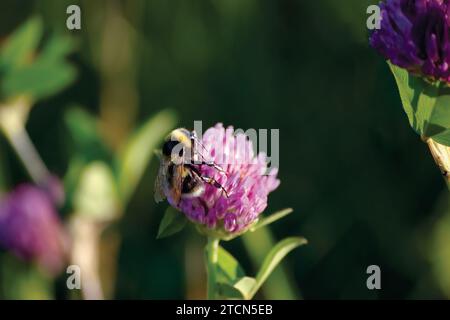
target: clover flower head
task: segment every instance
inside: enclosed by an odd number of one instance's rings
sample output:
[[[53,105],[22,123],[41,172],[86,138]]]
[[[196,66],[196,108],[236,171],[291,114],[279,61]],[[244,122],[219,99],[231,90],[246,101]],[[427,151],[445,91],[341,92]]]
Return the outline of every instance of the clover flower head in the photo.
[[[53,199],[51,194],[47,193],[44,189],[31,184],[22,184],[11,192],[0,199],[0,245],[11,251],[20,258],[29,261],[35,261],[48,272],[52,274],[57,274],[64,265],[65,261],[66,235],[55,209],[55,202],[60,199]],[[55,180],[51,181],[54,191],[56,188],[56,183]]]
[[[171,205],[178,208],[192,221],[198,224],[207,231],[217,231],[227,235],[235,235],[243,232],[255,222],[267,206],[268,194],[277,188],[280,182],[276,177],[278,169],[273,169],[267,172],[267,159],[264,153],[254,154],[252,141],[243,133],[235,133],[233,127],[224,128],[221,122],[205,132],[202,138],[202,143],[205,150],[203,154],[207,161],[212,161],[220,166],[225,173],[221,172],[215,168],[207,165],[198,165],[198,169],[202,176],[213,178],[227,191],[228,197],[222,189],[209,184],[205,184],[205,191],[201,196],[192,198],[183,198],[178,205],[173,200],[168,198]]]
[[[450,37],[449,33],[450,21],[449,15],[450,5],[450,0],[385,0],[380,4],[381,14],[381,28],[373,32],[370,38],[370,43],[377,51],[394,64],[407,70],[414,74],[421,75],[431,80],[438,81],[450,82]]]

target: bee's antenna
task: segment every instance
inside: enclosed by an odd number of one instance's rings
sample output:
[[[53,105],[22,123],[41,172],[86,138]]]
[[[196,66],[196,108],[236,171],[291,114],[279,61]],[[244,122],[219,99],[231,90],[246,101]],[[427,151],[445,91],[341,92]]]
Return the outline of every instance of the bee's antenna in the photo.
[[[226,175],[226,171],[214,162],[212,161],[207,161],[203,154],[199,151],[197,150],[193,150],[194,153],[198,153],[202,159],[199,164],[204,165],[206,165],[214,168],[222,174]],[[192,140],[197,144],[199,144],[207,153],[208,151],[201,141],[199,140],[195,131],[192,131],[190,135],[191,140]]]
[[[207,153],[208,153],[208,149],[206,149],[206,148],[200,140],[199,140],[195,131],[193,131],[190,133],[190,137],[192,141],[201,146],[203,150]],[[192,150],[198,154],[203,158],[201,159],[206,161],[206,158],[204,157],[202,153],[197,150]]]
[[[208,151],[201,141],[199,140],[195,131],[192,131],[190,135],[192,141],[193,139],[197,145],[198,144],[202,147],[204,151],[208,152]],[[202,156],[204,159],[203,155]]]

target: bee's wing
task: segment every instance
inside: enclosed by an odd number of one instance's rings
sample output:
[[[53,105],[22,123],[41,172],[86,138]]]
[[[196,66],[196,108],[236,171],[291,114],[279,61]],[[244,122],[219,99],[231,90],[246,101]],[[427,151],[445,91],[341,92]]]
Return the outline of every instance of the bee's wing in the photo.
[[[183,165],[178,165],[174,167],[172,182],[172,188],[170,188],[170,195],[174,203],[178,205],[181,199],[182,187],[184,171],[185,169]]]
[[[164,192],[165,188],[165,185],[167,180],[165,166],[162,162],[161,164],[155,181],[154,190],[154,198],[156,202],[160,202],[164,200],[166,197]]]

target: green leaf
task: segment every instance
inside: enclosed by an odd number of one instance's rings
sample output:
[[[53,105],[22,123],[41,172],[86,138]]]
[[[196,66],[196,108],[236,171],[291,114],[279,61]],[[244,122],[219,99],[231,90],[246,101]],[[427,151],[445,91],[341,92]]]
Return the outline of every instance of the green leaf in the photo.
[[[103,141],[98,128],[98,122],[96,118],[82,108],[77,106],[72,106],[64,113],[64,121],[71,139],[70,149],[72,154],[64,180],[65,189],[67,198],[66,205],[70,206],[72,202],[74,193],[79,183],[82,173],[86,166],[94,161],[104,161],[109,163],[111,158],[111,152]],[[115,186],[118,182],[114,180],[113,182]]]
[[[66,35],[62,35],[56,34],[51,36],[49,40],[46,43],[40,55],[47,60],[63,60],[68,55],[75,49],[75,44],[73,39]]]
[[[180,231],[186,226],[187,220],[184,215],[180,212],[171,207],[169,207],[166,211],[161,221],[158,232],[157,239],[165,238],[174,234]]]
[[[66,111],[64,118],[66,124],[76,144],[81,146],[90,144],[97,140],[98,136],[97,121],[94,116],[93,116],[81,108],[79,107],[72,107]]]
[[[125,147],[119,155],[118,160],[118,174],[119,188],[123,203],[127,202],[130,196],[134,191],[139,181],[150,161],[154,151],[160,142],[176,123],[176,115],[171,111],[165,110],[160,112],[147,121],[135,134],[131,136]]]
[[[251,298],[250,295],[254,286],[256,285],[256,280],[251,277],[242,277],[233,284],[226,283],[220,282],[217,284],[218,296],[227,299],[241,299],[248,300]]]
[[[244,271],[237,260],[225,249],[220,245],[218,249],[217,274],[217,281],[226,283],[231,285],[235,283],[237,279],[241,278],[245,276],[245,272]]]
[[[430,83],[420,77],[412,75],[406,70],[389,63],[390,68],[395,78],[399,91],[403,107],[408,117],[409,122],[412,128],[423,138],[432,138],[437,142],[445,145],[450,146],[450,88],[445,84],[440,82]]]
[[[114,179],[113,174],[109,166],[103,162],[97,161],[88,165],[82,170],[79,182],[74,195],[74,209],[77,214],[86,215],[98,221],[109,221],[115,219],[121,211]]]
[[[245,273],[239,263],[227,250],[220,246],[218,248],[218,258],[216,266],[216,277],[218,292],[219,296],[229,299],[248,299],[250,293],[252,288],[257,281],[253,278],[245,276]]]
[[[239,263],[227,250],[220,246],[218,248],[218,254],[216,268],[216,279],[219,296],[229,299],[248,299],[251,291],[256,282],[257,281],[253,278],[245,276],[245,273]]]
[[[289,252],[298,247],[307,243],[306,239],[299,237],[291,237],[285,239],[281,241],[276,245],[275,245],[266,257],[256,277],[256,283],[251,292],[249,296],[252,298],[267,279],[273,271]]]
[[[250,231],[255,231],[262,227],[266,226],[284,217],[293,212],[293,208],[287,208],[282,210],[281,210],[267,217],[260,219],[255,225],[250,228]]]
[[[244,295],[240,290],[236,288],[231,284],[222,282],[218,282],[217,285],[217,294],[220,299],[245,300],[243,299],[245,299]]]
[[[106,145],[103,142],[98,126],[98,122],[95,117],[80,107],[76,106],[68,109],[64,116],[65,123],[75,144],[75,147],[78,155],[84,159],[92,160],[109,156]]]
[[[241,292],[244,298],[244,299],[248,300],[252,298],[252,292],[255,287],[257,284],[256,279],[252,277],[242,277],[244,278],[240,278],[234,285],[234,289],[235,288]]]
[[[64,189],[66,198],[65,201],[65,206],[73,209],[73,198],[79,184],[80,177],[87,163],[80,155],[73,155],[68,163],[68,167],[64,176]]]
[[[66,36],[53,36],[44,44],[43,49],[38,52],[37,50],[43,31],[42,22],[39,18],[35,17],[28,21],[13,34],[9,39],[0,54],[0,70],[2,74],[1,94],[7,99],[12,97],[25,95],[33,100],[37,100],[55,94],[73,82],[76,76],[76,69],[63,59],[74,47],[71,39]]]
[[[22,66],[29,62],[34,54],[42,36],[43,28],[41,19],[37,17],[33,17],[26,22],[15,31],[8,39],[5,45],[0,52],[0,70],[8,70]]]
[[[450,130],[446,130],[434,136],[433,139],[438,143],[446,146],[450,146]]]
[[[11,255],[1,255],[0,272],[0,277],[2,280],[2,299],[21,300],[48,300],[55,299],[53,285],[52,281],[49,281],[49,277],[38,268],[25,263],[14,255],[10,254]]]
[[[289,276],[289,271],[287,266],[281,265],[280,267],[275,269],[263,285],[265,298],[269,299],[279,299],[292,300],[301,299],[301,296],[296,286],[292,282]],[[241,239],[248,254],[253,266],[258,267],[262,265],[268,252],[275,246],[277,242],[270,228],[264,227],[255,232],[248,232],[242,235]]]
[[[69,64],[62,62],[56,62],[44,59],[39,59],[34,63],[6,74],[3,81],[2,92],[6,97],[12,97],[20,95],[26,95],[35,100],[47,97],[56,93],[70,84],[76,78],[76,70]]]

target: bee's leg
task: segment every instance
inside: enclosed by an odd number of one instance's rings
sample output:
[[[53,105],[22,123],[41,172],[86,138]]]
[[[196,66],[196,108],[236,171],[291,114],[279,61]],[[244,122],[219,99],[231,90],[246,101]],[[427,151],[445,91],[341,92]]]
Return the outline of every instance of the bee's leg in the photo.
[[[226,174],[225,170],[214,162],[212,161],[202,161],[198,164],[204,165],[208,165],[207,166],[215,168],[216,170],[225,175],[226,175]]]
[[[191,169],[194,174],[204,182],[222,190],[225,194],[228,199],[229,195],[227,191],[218,181],[213,178],[205,176],[202,176],[198,169],[194,166],[189,165],[185,165],[187,166]]]
[[[229,195],[227,191],[218,181],[213,178],[204,176],[199,176],[202,181],[215,187],[222,190],[225,194],[228,199],[229,197]]]

